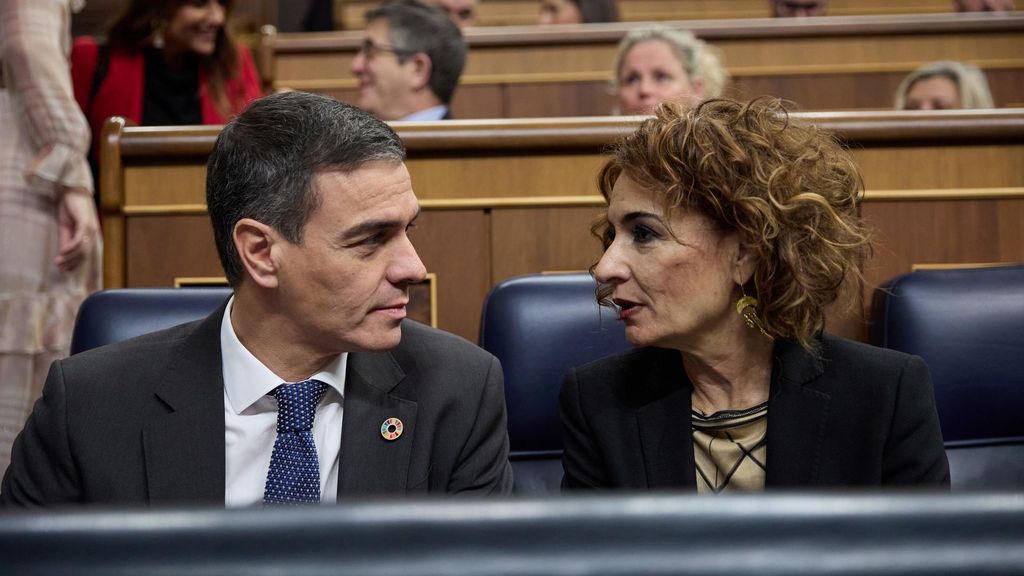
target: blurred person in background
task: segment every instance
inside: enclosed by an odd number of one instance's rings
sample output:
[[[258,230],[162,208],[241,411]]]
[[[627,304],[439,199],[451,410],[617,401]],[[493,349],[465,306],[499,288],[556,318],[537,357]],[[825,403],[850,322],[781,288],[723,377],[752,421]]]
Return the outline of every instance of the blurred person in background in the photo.
[[[825,16],[827,7],[827,0],[769,0],[771,3],[773,17],[804,17]]]
[[[131,0],[108,31],[106,43],[102,45],[90,37],[76,38],[72,52],[72,73],[75,97],[88,119],[93,134],[93,150],[95,155],[102,126],[107,117],[118,115],[144,126],[222,124],[243,110],[249,101],[261,96],[260,81],[248,48],[233,41],[227,25],[234,0]]]
[[[932,110],[994,108],[994,102],[984,72],[974,65],[952,61],[939,61],[923,65],[907,76],[901,83],[897,91],[895,107],[900,110]]]
[[[745,104],[729,100],[708,100],[693,108],[667,102],[613,149],[597,181],[608,206],[605,220],[593,228],[603,241],[604,253],[591,270],[599,284],[598,301],[616,309],[633,350],[571,370],[560,395],[565,489],[682,490],[709,493],[779,489],[920,486],[948,489],[950,478],[929,372],[921,358],[852,341],[825,332],[825,311],[847,284],[856,284],[870,244],[857,209],[864,185],[855,162],[832,135],[790,117],[779,99],[761,98]]]
[[[445,11],[460,30],[467,27],[474,25],[476,17],[477,0],[430,0],[429,4]]]
[[[989,11],[998,12],[1015,10],[1014,0],[953,0],[953,7],[956,12],[968,12]]]
[[[391,0],[367,11],[365,17],[366,25],[363,45],[350,66],[358,82],[358,107],[383,120],[432,121],[452,118],[449,106],[465,64],[466,46],[460,31],[444,11],[416,0]]]
[[[619,15],[615,0],[541,0],[540,8],[539,25],[619,22]]]
[[[673,100],[695,106],[701,99],[721,96],[730,77],[722,65],[722,55],[718,49],[698,39],[692,33],[659,26],[630,31],[620,42],[613,64],[614,79],[612,89],[618,100],[618,112],[624,114],[651,114],[655,106],[662,101]]]
[[[84,3],[65,0],[5,0],[0,3],[0,124],[3,128],[0,155],[0,331],[0,470],[8,467],[12,442],[41,391],[50,362],[67,355],[75,316],[82,299],[100,286],[100,244],[96,210],[92,196],[93,184],[88,165],[89,128],[73,97],[68,62],[72,5],[79,11]]]

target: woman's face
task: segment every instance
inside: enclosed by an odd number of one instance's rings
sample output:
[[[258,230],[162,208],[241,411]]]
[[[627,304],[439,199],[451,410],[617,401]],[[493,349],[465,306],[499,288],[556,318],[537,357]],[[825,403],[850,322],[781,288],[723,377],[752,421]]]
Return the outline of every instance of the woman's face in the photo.
[[[613,239],[593,271],[597,281],[614,286],[613,298],[620,311],[627,338],[634,346],[658,346],[690,351],[703,349],[722,339],[742,320],[734,311],[738,282],[743,274],[740,244],[736,233],[725,233],[716,228],[711,220],[699,214],[682,210],[667,216],[660,207],[659,195],[644,189],[624,174],[617,179],[610,196],[607,219]]]
[[[703,95],[702,83],[691,82],[683,66],[667,43],[660,40],[647,40],[634,45],[624,56],[619,72],[619,104],[622,114],[651,114],[658,103],[670,99],[682,99],[688,102],[698,101]]]
[[[912,110],[931,110],[958,109],[962,108],[958,87],[954,81],[945,76],[937,75],[914,82],[908,91],[906,97],[905,109]]]
[[[204,56],[212,55],[216,48],[217,36],[221,28],[225,25],[226,17],[226,9],[222,1],[214,0],[190,0],[174,10],[167,22],[164,34],[167,49],[180,52],[191,52]]]
[[[552,24],[575,24],[582,23],[582,15],[578,6],[570,0],[541,0],[541,7],[539,20],[539,24],[543,25]]]

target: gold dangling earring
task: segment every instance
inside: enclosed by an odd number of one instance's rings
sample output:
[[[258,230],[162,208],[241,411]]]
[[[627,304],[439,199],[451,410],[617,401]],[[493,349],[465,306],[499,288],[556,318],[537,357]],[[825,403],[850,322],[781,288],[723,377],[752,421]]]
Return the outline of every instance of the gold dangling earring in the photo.
[[[164,48],[166,44],[164,36],[164,29],[166,24],[164,20],[154,20],[151,25],[153,32],[152,46],[159,50]]]
[[[774,338],[767,332],[764,324],[758,315],[758,303],[757,299],[746,294],[742,285],[740,285],[743,296],[736,302],[736,311],[744,320],[749,327],[758,329],[763,335],[771,340]]]

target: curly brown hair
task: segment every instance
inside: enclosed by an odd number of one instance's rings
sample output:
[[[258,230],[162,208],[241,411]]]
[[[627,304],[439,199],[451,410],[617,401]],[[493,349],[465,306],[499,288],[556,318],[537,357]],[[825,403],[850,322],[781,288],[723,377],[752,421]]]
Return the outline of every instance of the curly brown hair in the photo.
[[[724,99],[707,100],[694,109],[666,102],[633,133],[612,148],[611,157],[599,173],[599,188],[607,201],[618,176],[624,173],[641,186],[661,193],[665,214],[680,209],[696,211],[712,220],[722,230],[738,231],[742,242],[757,254],[757,266],[744,290],[759,299],[758,313],[769,336],[795,341],[811,350],[814,334],[823,328],[825,307],[835,301],[845,280],[851,275],[860,278],[860,267],[870,250],[868,236],[859,216],[858,203],[864,191],[861,175],[851,157],[831,134],[807,123],[792,121],[782,100],[764,97],[745,103]],[[608,223],[599,221],[592,229],[607,249],[610,241]],[[598,300],[607,304],[611,286],[599,287]]]

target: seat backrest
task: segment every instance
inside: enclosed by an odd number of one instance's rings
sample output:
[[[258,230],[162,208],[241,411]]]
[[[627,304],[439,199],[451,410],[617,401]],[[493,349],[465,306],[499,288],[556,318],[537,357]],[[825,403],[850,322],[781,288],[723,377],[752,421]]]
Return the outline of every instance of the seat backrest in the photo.
[[[597,305],[595,298],[596,283],[588,273],[522,275],[503,281],[493,288],[485,301],[480,334],[480,345],[500,359],[503,367],[512,463],[516,477],[516,492],[525,494],[557,492],[561,478],[561,426],[558,414],[558,396],[563,377],[570,368],[629,349],[622,325],[612,311]]]
[[[232,294],[229,288],[142,288],[138,289],[111,289],[92,294],[82,303],[77,316],[72,337],[71,352],[73,354],[205,317],[217,309]]]
[[[1024,319],[1024,265],[1000,267],[918,271],[896,277],[875,294],[873,309],[872,341],[877,345],[921,356],[928,364],[934,383],[936,402],[949,458],[954,489],[1024,488]]]

